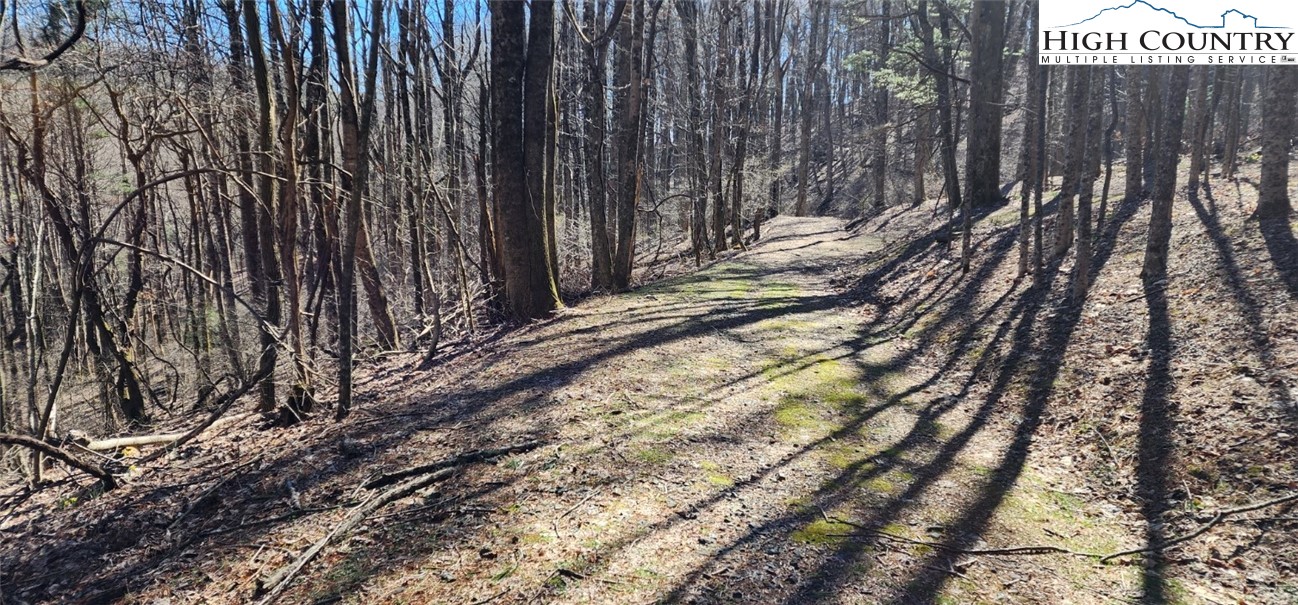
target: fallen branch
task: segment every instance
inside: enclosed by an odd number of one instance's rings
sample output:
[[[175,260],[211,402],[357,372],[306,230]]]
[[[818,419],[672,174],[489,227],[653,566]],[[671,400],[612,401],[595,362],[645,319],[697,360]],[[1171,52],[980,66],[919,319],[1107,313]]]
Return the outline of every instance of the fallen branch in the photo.
[[[4,433],[0,433],[0,444],[20,446],[34,450],[93,476],[101,480],[106,490],[114,489],[117,485],[116,479],[110,472],[100,465],[81,459],[62,449],[30,437]]]
[[[462,466],[507,454],[532,450],[539,446],[541,442],[532,441],[507,447],[474,451],[428,465],[413,468],[380,477],[367,483],[364,487],[371,489],[396,483],[396,485],[371,497],[356,507],[324,537],[314,543],[291,563],[263,579],[258,580],[256,594],[262,596],[259,605],[268,605],[277,599],[306,565],[334,540],[350,531],[383,506],[411,495],[423,488],[453,476]]]
[[[173,442],[184,436],[184,432],[167,434],[131,436],[88,441],[80,446],[92,451],[108,451],[130,446],[144,446],[162,444]]]
[[[252,377],[244,381],[236,388],[223,394],[216,406],[204,421],[158,450],[140,459],[139,464],[147,463],[160,458],[180,447],[197,437],[208,428],[215,424],[240,398],[273,372],[273,366],[262,368]]]
[[[540,441],[530,441],[496,449],[485,449],[462,454],[435,462],[381,475],[368,481],[363,485],[364,489],[375,489],[394,484],[409,477],[425,474],[443,469],[491,459],[510,454],[531,451],[540,445]]]
[[[363,503],[354,509],[326,535],[311,546],[290,564],[280,569],[257,583],[257,595],[265,595],[259,603],[263,605],[267,605],[277,599],[306,565],[336,538],[348,532],[362,522],[372,513],[385,505],[410,495],[419,490],[432,484],[451,477],[458,467],[447,467],[430,474],[407,481],[378,494]]]
[[[1208,522],[1191,532],[1151,546],[1108,554],[1100,558],[1100,563],[1106,563],[1117,558],[1139,554],[1144,554],[1163,551],[1170,547],[1193,539],[1205,533],[1231,516],[1241,514],[1292,502],[1298,502],[1298,491],[1282,497],[1262,502],[1219,511]]]
[[[844,534],[828,534],[829,537],[872,537],[910,544],[924,546],[955,554],[986,556],[1012,556],[1058,554],[1092,558],[1100,558],[1099,554],[1075,551],[1055,546],[1030,546],[984,549],[965,549],[938,542],[918,540],[844,520],[830,517],[821,510],[822,516],[827,523],[846,525],[863,531]]]

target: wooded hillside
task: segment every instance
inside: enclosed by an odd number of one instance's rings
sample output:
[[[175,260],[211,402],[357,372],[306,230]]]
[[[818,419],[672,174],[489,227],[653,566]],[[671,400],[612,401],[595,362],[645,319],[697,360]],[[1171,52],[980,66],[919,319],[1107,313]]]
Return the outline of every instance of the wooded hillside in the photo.
[[[39,511],[88,506],[108,535],[132,535],[110,521],[131,502],[189,544],[211,546],[218,532],[254,538],[242,524],[191,528],[226,488],[232,511],[251,512],[286,489],[293,506],[271,525],[347,508],[331,533],[298,543],[257,582],[238,589],[270,602],[380,508],[418,496],[473,465],[504,460],[498,487],[452,483],[506,510],[567,454],[606,439],[585,423],[605,422],[625,443],[581,452],[625,473],[582,484],[591,496],[645,490],[627,511],[659,498],[644,478],[697,443],[770,437],[768,451],[694,460],[712,489],[742,491],[782,474],[757,509],[800,511],[753,522],[806,548],[837,547],[843,566],[861,564],[845,545],[866,537],[924,547],[880,585],[897,603],[996,601],[988,570],[951,601],[971,558],[1024,554],[983,543],[983,533],[1040,539],[1036,526],[997,525],[1026,478],[1032,440],[1080,465],[1089,500],[1123,501],[1133,517],[1061,521],[1068,541],[1096,527],[1105,538],[1040,552],[1088,560],[1051,569],[1079,576],[1105,562],[1088,591],[1138,593],[1145,603],[1179,602],[1166,565],[1174,546],[1256,510],[1277,522],[1252,535],[1266,583],[1249,578],[1250,547],[1194,555],[1242,577],[1205,580],[1215,596],[1277,603],[1298,594],[1294,567],[1275,554],[1295,544],[1295,316],[1298,270],[1289,176],[1298,102],[1298,68],[1285,65],[1041,66],[1037,3],[1019,0],[0,0],[0,483],[0,533],[41,535]],[[817,603],[833,592],[798,567],[788,592],[699,595],[725,571],[761,567],[739,556],[761,541],[712,526],[706,540],[734,541],[630,590],[654,601]],[[0,551],[0,603],[76,599],[113,603],[147,584],[120,575],[76,577],[77,591],[31,576],[32,552]],[[517,603],[553,596],[608,569],[596,547],[547,577],[535,569],[495,579]],[[912,496],[933,526],[959,519],[965,532],[895,532]],[[848,506],[824,463],[891,512],[872,516]],[[517,529],[567,545],[560,525],[582,507],[555,496],[551,530]],[[822,464],[787,480],[772,460],[814,451]],[[151,552],[129,563],[134,575],[176,564],[173,552]],[[939,476],[976,503],[930,505]],[[1071,404],[1080,434],[1037,434]],[[1186,420],[1177,392],[1202,395],[1210,419]],[[751,418],[734,386],[748,380],[769,413]],[[1265,425],[1236,417],[1248,399],[1276,406]],[[1104,367],[1125,355],[1145,380],[1128,384]],[[327,473],[302,455],[309,448],[339,448]],[[1050,461],[1032,480],[1074,494]],[[371,499],[342,492],[394,472]],[[393,455],[428,445],[404,476]],[[1139,579],[1106,565],[1140,558]],[[869,456],[823,450],[861,441]],[[643,519],[658,532],[684,531],[658,518]],[[997,405],[1019,396],[1033,401],[1008,413]],[[1202,451],[1240,458],[1220,469]],[[1197,524],[1177,513],[1224,511]],[[816,565],[825,578],[841,572],[828,558]],[[1214,336],[1198,330],[1215,322],[1235,327]],[[454,435],[429,446],[420,430]],[[54,522],[70,545],[74,522]],[[950,373],[921,378],[924,362]],[[1215,418],[1211,433],[1185,428]],[[1141,341],[1104,340],[1105,330]],[[563,396],[572,413],[550,409]]]

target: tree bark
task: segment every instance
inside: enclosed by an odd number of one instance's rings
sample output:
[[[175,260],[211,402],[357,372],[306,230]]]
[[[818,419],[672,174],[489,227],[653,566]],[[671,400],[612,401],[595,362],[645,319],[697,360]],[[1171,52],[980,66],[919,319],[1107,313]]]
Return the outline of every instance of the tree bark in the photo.
[[[370,168],[369,140],[376,96],[375,92],[379,47],[381,43],[384,15],[383,0],[371,0],[372,37],[365,67],[365,95],[361,97],[351,59],[352,45],[349,32],[349,0],[332,0],[331,7],[338,72],[340,76],[340,116],[343,164],[347,172],[342,179],[342,188],[347,196],[338,278],[339,338],[339,404],[335,414],[339,420],[351,413],[353,342],[355,331],[355,275],[358,265],[363,275],[374,269],[372,258],[357,258],[370,253],[362,209],[362,199],[368,184]],[[386,300],[380,297],[383,306],[373,319],[378,324],[386,323],[391,328],[391,316],[386,311]],[[395,347],[395,329],[388,333]],[[385,327],[379,325],[381,335]],[[376,301],[372,299],[372,310]]]
[[[1298,94],[1298,78],[1292,68],[1285,66],[1268,66],[1266,70],[1266,76],[1263,119],[1262,161],[1257,212],[1260,218],[1268,220],[1282,219],[1287,220],[1291,212],[1291,203],[1288,191],[1288,183],[1291,142],[1294,131],[1295,98]]]
[[[1158,153],[1159,158],[1152,196],[1153,201],[1147,243],[1141,276],[1147,284],[1157,282],[1166,276],[1169,246],[1172,226],[1172,208],[1176,187],[1178,161],[1181,147],[1181,138],[1185,116],[1185,104],[1188,86],[1189,68],[1185,66],[1173,66],[1168,88],[1168,103],[1162,111],[1164,117]]]
[[[632,1],[632,18],[619,24],[618,73],[615,77],[618,90],[625,90],[617,97],[619,122],[618,137],[619,152],[616,239],[616,249],[613,261],[613,286],[618,292],[629,289],[634,260],[637,210],[639,204],[643,174],[644,82],[643,74],[645,13],[644,1]]]
[[[546,316],[560,306],[557,289],[551,274],[544,240],[545,228],[543,200],[530,198],[525,165],[544,165],[544,157],[529,160],[529,156],[544,151],[543,128],[541,140],[527,138],[527,123],[544,124],[546,119],[544,103],[532,104],[528,114],[524,114],[524,99],[531,94],[541,95],[548,87],[548,74],[538,74],[537,69],[543,61],[538,57],[530,71],[526,43],[527,18],[523,3],[506,0],[494,0],[490,3],[492,38],[490,54],[491,70],[492,152],[494,198],[497,202],[505,280],[506,310],[514,320],[525,321]],[[550,7],[541,9],[539,19],[551,16],[548,27],[552,27],[552,2],[542,2]],[[545,82],[547,86],[541,90],[529,90],[526,83]],[[538,53],[552,49],[538,47]],[[533,27],[547,27],[543,22]]]
[[[1005,41],[1005,3],[1000,0],[973,2],[970,28],[972,33],[971,49],[970,104],[966,174],[969,199],[965,205],[982,206],[998,203],[1003,197],[1000,192],[1000,156],[1002,113],[1003,74],[1002,70]]]

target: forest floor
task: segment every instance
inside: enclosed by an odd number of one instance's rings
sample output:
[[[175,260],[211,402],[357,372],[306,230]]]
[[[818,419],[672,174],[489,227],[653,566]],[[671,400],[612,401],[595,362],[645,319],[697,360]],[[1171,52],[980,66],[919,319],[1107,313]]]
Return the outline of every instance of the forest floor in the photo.
[[[128,485],[99,497],[77,490],[88,482],[75,477],[36,494],[0,492],[0,602],[255,603],[254,584],[323,536],[369,493],[360,487],[369,477],[469,451],[538,439],[540,448],[468,467],[435,487],[382,508],[310,563],[279,601],[299,603],[1125,603],[1298,603],[1298,516],[1282,505],[1235,516],[1157,557],[1124,557],[1104,565],[1086,555],[998,550],[1045,546],[1098,554],[1156,545],[1201,526],[1219,509],[1276,498],[1298,490],[1298,415],[1294,403],[1298,357],[1298,252],[1291,224],[1261,227],[1246,215],[1253,189],[1245,182],[1177,205],[1170,279],[1146,291],[1138,279],[1148,203],[1114,207],[1098,239],[1094,282],[1081,301],[1068,298],[1070,266],[1050,265],[1045,293],[1016,278],[1016,207],[983,212],[974,233],[976,262],[966,276],[939,237],[931,206],[895,208],[846,232],[840,220],[779,218],[768,224],[764,241],[705,268],[618,296],[590,299],[548,320],[504,334],[421,373],[416,355],[375,362],[358,385],[358,412],[341,425],[321,417],[289,429],[258,431],[252,418],[225,425],[164,462],[136,469]]]

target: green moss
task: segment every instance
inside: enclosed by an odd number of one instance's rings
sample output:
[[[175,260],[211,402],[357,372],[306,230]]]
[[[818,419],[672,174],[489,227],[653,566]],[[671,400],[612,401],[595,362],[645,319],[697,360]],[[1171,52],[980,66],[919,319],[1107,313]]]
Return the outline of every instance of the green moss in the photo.
[[[711,485],[728,488],[734,486],[734,480],[731,478],[723,474],[714,472],[708,472],[705,477],[706,481]]]
[[[554,536],[542,533],[532,532],[524,533],[519,537],[519,541],[524,544],[545,544],[553,542],[556,538]]]
[[[829,521],[823,519],[818,519],[791,533],[790,537],[793,541],[808,544],[826,544],[840,542],[844,539],[843,535],[851,533],[853,528],[846,524]]]
[[[513,563],[499,569],[498,571],[491,576],[492,581],[498,582],[507,578],[514,574],[514,572],[518,569],[519,565],[517,563]]]
[[[633,452],[633,456],[640,461],[650,464],[664,464],[673,458],[674,454],[669,451],[655,447],[647,447],[638,449]]]
[[[862,488],[870,492],[887,495],[892,495],[897,491],[898,487],[893,482],[886,478],[882,477],[876,477],[866,481]]]
[[[805,495],[790,497],[784,500],[784,505],[792,511],[799,512],[808,512],[814,510],[814,503],[810,497]]]
[[[1165,581],[1165,591],[1166,603],[1169,605],[1178,605],[1194,603],[1197,601],[1192,596],[1191,592],[1180,579],[1167,578]]]
[[[1077,496],[1046,488],[1040,480],[1030,476],[1023,479],[1007,497],[1001,512],[1006,523],[1024,526],[1024,530],[1040,532],[1043,536],[1065,536],[1062,546],[1076,550],[1095,552],[1108,552],[1121,549],[1124,532],[1120,527],[1106,524],[1103,520],[1087,515],[1084,510],[1085,502]],[[1045,533],[1045,529],[1050,529],[1050,534]]]
[[[823,457],[825,462],[837,469],[844,470],[851,468],[859,472],[868,472],[875,467],[867,461],[875,455],[876,449],[860,444],[845,442],[839,442],[825,446]]]
[[[677,436],[686,429],[702,422],[706,419],[706,413],[677,410],[653,416],[647,421],[643,432],[649,436],[657,438],[664,439]]]
[[[827,434],[837,428],[836,424],[822,418],[819,411],[804,396],[786,396],[776,408],[775,413],[775,419],[783,428],[818,434]]]

